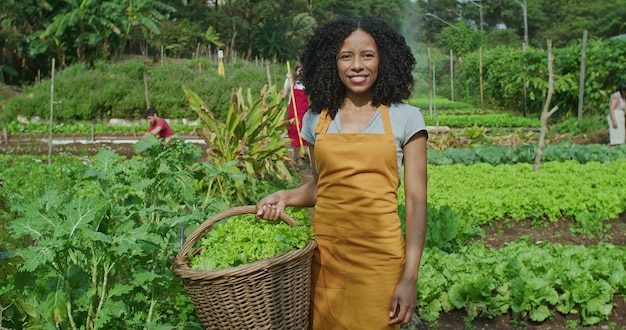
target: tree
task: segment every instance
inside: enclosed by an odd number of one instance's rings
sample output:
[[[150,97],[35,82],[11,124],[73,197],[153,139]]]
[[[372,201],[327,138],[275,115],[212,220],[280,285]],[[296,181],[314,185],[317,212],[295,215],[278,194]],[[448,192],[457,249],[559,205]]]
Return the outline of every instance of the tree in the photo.
[[[158,26],[159,22],[166,21],[171,13],[175,11],[175,8],[155,0],[124,0],[123,6],[125,15],[122,19],[123,23],[122,41],[119,45],[117,55],[119,57],[123,53],[126,43],[136,38],[140,45],[142,54],[147,54],[148,48],[148,42],[153,39],[153,36],[159,36],[161,32]],[[133,34],[134,30],[139,32]]]
[[[285,22],[277,20],[263,23],[260,29],[256,31],[254,38],[254,44],[255,54],[263,58],[271,59],[275,61],[279,59],[283,60],[291,58],[294,56],[293,46],[291,41],[287,36],[287,26]]]
[[[312,15],[320,25],[343,16],[371,16],[386,21],[395,28],[399,29],[401,26],[399,17],[403,17],[403,11],[404,7],[409,5],[409,0],[365,0],[355,1],[333,0],[319,0],[315,1],[311,1],[311,7]]]
[[[437,0],[433,1],[423,0],[419,0],[421,11],[422,23],[421,28],[423,32],[422,36],[423,40],[431,43],[436,41],[438,35],[443,28],[453,25],[462,18],[462,11],[461,6],[457,0]]]
[[[299,54],[299,50],[303,49],[306,39],[314,33],[314,30],[317,25],[315,19],[307,13],[302,13],[295,15],[291,22],[291,24],[287,32],[287,36],[291,39],[294,51]]]
[[[110,44],[113,34],[120,36],[122,32],[119,23],[119,3],[109,2],[102,3],[97,0],[63,0],[64,5],[60,13],[55,16],[52,21],[38,37],[43,42],[40,46],[39,51],[47,51],[46,46],[55,45],[62,59],[61,65],[65,65],[66,49],[64,45],[76,51],[76,60],[80,62],[86,62],[88,66],[93,66],[95,60],[111,53]],[[52,39],[51,43],[46,41]]]
[[[5,0],[0,2],[0,64],[2,67],[2,77],[1,81],[11,83],[18,83],[22,80],[27,81],[32,79],[32,75],[39,69],[42,74],[46,74],[49,70],[44,66],[50,62],[46,58],[38,56],[31,56],[27,39],[30,34],[42,28],[44,22],[46,22],[46,15],[52,8],[50,1],[40,0]]]
[[[559,47],[565,46],[573,43],[580,39],[584,30],[588,30],[590,36],[594,38],[607,38],[621,34],[626,33],[626,20],[623,19],[626,15],[626,0],[602,1],[587,1],[573,0],[563,4],[557,10],[558,15],[551,13],[547,22],[543,22],[542,26],[551,26],[547,29],[538,26],[537,41],[549,39],[554,40],[554,46]],[[544,4],[543,11],[548,4]]]
[[[445,27],[440,34],[440,40],[443,46],[447,46],[454,51],[457,56],[461,57],[470,52],[477,50],[480,45],[480,31],[474,29],[470,29],[465,22],[458,22],[452,27]]]

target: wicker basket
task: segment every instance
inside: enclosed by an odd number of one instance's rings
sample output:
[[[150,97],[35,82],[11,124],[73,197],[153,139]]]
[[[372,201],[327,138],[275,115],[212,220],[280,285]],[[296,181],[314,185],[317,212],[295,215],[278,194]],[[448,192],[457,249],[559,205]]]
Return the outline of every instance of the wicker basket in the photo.
[[[210,231],[213,224],[221,220],[237,215],[255,213],[255,206],[243,206],[229,209],[206,220],[188,237],[174,261],[173,273],[182,279],[185,290],[191,297],[198,315],[205,327],[211,329],[308,329],[310,303],[311,259],[316,243],[311,239],[304,248],[284,253],[273,258],[231,268],[216,270],[196,270],[189,267],[190,257],[201,252],[199,248],[189,253],[200,236],[206,231]],[[283,212],[280,218],[292,227],[298,226],[297,222]]]

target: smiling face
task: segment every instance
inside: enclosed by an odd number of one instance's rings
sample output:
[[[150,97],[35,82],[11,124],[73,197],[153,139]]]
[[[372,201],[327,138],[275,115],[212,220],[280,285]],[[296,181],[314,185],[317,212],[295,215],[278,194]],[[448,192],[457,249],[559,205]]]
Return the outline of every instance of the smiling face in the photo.
[[[338,73],[341,80],[346,87],[348,98],[350,94],[362,96],[365,95],[371,95],[371,89],[375,82],[378,74],[379,62],[379,57],[378,48],[374,40],[371,35],[361,30],[356,30],[345,39],[337,55],[337,63]]]

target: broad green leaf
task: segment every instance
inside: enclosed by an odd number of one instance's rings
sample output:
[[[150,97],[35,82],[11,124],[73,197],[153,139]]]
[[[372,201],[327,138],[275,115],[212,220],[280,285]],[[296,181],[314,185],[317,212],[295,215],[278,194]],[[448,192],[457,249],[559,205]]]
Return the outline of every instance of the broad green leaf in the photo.
[[[151,282],[155,279],[159,278],[162,276],[153,272],[143,271],[135,274],[134,275],[134,283],[138,284],[139,285],[144,285]]]
[[[70,238],[74,236],[77,231],[87,227],[95,220],[98,213],[106,206],[105,201],[99,200],[90,200],[88,201],[78,201],[67,205],[65,212],[67,219],[67,224],[63,227],[65,232]]]
[[[531,320],[538,322],[542,322],[553,315],[546,305],[542,305],[536,308],[535,308],[530,311],[530,316]]]
[[[109,299],[126,294],[132,291],[134,287],[130,285],[126,285],[118,284],[109,290],[109,291],[107,295]]]
[[[25,261],[21,268],[26,271],[34,271],[41,267],[47,266],[56,259],[56,253],[62,245],[61,241],[55,240],[42,239],[38,241],[37,246],[30,246],[17,252]]]

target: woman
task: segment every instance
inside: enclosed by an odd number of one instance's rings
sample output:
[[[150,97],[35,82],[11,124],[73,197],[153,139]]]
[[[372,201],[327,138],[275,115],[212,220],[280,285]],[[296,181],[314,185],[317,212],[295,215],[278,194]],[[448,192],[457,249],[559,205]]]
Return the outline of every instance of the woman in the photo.
[[[426,128],[420,110],[400,102],[410,97],[414,82],[411,74],[416,62],[404,39],[386,23],[369,17],[339,19],[320,27],[308,41],[300,60],[303,66],[303,81],[309,95],[310,109],[304,117],[302,136],[309,144],[314,179],[295,189],[274,192],[257,203],[257,218],[277,219],[286,206],[315,207],[312,225],[319,246],[313,257],[311,328],[316,329],[399,329],[400,324],[410,322],[417,304],[416,285],[426,232],[427,196]],[[406,239],[402,237],[396,193],[400,183],[400,169],[403,162],[406,203]]]
[[[288,136],[291,140],[290,144],[292,148],[292,160],[294,165],[298,165],[299,162],[301,146],[307,146],[306,142],[301,137],[302,124],[303,118],[308,109],[308,96],[306,95],[304,86],[301,81],[302,77],[302,66],[298,61],[294,69],[296,79],[293,85],[293,94],[289,93],[290,96],[288,112],[288,119],[290,123],[288,130]]]
[[[610,146],[622,144],[626,142],[625,108],[626,106],[626,83],[623,83],[616,92],[611,95],[609,102],[609,113],[607,116],[608,125],[609,125]]]

